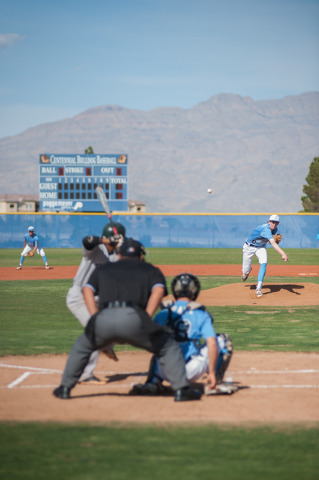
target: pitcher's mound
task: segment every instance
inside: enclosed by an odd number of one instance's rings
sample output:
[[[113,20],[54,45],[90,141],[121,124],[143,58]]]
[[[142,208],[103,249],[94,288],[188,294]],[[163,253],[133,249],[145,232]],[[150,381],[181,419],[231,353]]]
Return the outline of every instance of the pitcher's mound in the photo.
[[[238,284],[231,284],[207,290],[201,291],[197,300],[206,306],[248,305],[277,306],[296,306],[319,305],[319,285],[311,283],[285,283],[264,285],[262,289],[263,297],[257,298],[255,293],[256,283],[250,284],[244,283]]]

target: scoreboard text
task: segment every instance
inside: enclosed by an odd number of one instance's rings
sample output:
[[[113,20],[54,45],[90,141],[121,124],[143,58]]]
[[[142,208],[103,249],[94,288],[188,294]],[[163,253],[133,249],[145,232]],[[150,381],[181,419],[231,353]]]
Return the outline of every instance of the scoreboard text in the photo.
[[[39,175],[40,211],[51,211],[100,212],[102,208],[95,192],[96,186],[101,186],[105,193],[111,211],[128,211],[128,155],[90,154],[59,155],[55,154],[39,154]]]

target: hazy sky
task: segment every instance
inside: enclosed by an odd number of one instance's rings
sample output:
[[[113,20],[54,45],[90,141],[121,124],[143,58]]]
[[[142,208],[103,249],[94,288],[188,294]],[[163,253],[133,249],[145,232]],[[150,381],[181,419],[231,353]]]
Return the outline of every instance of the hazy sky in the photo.
[[[0,137],[17,134],[30,127],[72,116],[95,106],[115,104],[134,109],[148,110],[160,106],[176,106],[188,108],[219,93],[232,93],[251,97],[255,100],[283,98],[288,95],[298,95],[307,91],[319,91],[319,0],[313,0],[64,0],[45,1],[33,0],[0,0],[1,11],[0,22]]]

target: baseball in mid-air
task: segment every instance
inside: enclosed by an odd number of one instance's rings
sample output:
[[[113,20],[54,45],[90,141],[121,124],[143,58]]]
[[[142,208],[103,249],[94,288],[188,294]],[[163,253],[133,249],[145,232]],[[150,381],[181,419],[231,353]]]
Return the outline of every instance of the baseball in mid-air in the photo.
[[[210,188],[206,190],[208,191],[207,192],[210,194],[212,193],[212,189]]]

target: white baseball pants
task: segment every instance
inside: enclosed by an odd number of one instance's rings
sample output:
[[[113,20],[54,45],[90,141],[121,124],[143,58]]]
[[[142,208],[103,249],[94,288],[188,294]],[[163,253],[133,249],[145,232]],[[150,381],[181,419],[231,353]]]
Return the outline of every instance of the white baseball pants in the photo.
[[[28,253],[34,249],[34,245],[27,244],[21,254],[21,256],[26,257]],[[38,254],[42,257],[46,256],[45,255],[45,253],[42,247],[38,246],[36,250]]]
[[[67,294],[66,301],[68,308],[71,312],[78,320],[85,329],[88,322],[91,317],[85,303],[81,287],[73,285],[69,290]],[[79,380],[79,381],[83,381],[93,376],[94,374],[94,370],[98,362],[99,350],[96,350],[91,354],[88,362]]]
[[[68,308],[71,312],[78,320],[85,329],[91,317],[85,303],[81,287],[74,285],[69,289],[67,294],[66,301]],[[86,366],[79,380],[79,381],[83,381],[93,376],[98,360],[99,352],[101,351],[97,350],[92,353]],[[103,348],[106,352],[113,349],[114,344],[113,343]],[[95,297],[96,303],[98,304],[99,297]]]
[[[207,346],[202,347],[197,355],[193,355],[190,361],[185,364],[186,376],[190,382],[195,381],[202,377],[205,374],[209,372],[209,363],[208,350]],[[156,376],[163,380],[167,380],[167,379],[161,366],[157,360],[156,367]],[[224,339],[217,335],[216,339],[218,344],[218,348],[219,354],[225,346]]]
[[[259,265],[267,263],[267,249],[264,247],[256,247],[248,245],[245,243],[243,247],[243,259],[242,270],[243,274],[249,274],[252,269],[252,259],[255,254],[258,259],[259,263]]]

